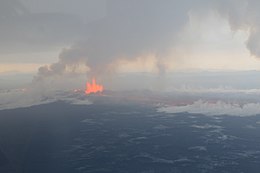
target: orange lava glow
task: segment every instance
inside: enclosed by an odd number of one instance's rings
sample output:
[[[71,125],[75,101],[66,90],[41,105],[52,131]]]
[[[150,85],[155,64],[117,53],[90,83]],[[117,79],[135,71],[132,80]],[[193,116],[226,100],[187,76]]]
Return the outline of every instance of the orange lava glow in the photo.
[[[92,80],[92,83],[87,82],[86,84],[86,88],[85,93],[88,94],[102,92],[104,88],[102,85],[96,84],[96,81],[94,77]]]

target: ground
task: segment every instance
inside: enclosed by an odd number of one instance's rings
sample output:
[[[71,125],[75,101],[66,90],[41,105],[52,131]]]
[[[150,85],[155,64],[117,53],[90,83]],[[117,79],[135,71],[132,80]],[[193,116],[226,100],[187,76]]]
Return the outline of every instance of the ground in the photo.
[[[162,113],[157,111],[158,106],[151,104],[144,104],[136,102],[110,102],[98,101],[90,105],[73,105],[63,101],[25,108],[0,111],[0,172],[47,173],[82,173],[93,172],[130,173],[145,172],[150,173],[154,172],[167,173],[171,172],[190,173],[197,173],[209,172],[213,173],[244,172],[257,173],[260,169],[260,116],[243,117],[221,116],[207,116],[199,114],[190,114],[186,113],[170,114]]]

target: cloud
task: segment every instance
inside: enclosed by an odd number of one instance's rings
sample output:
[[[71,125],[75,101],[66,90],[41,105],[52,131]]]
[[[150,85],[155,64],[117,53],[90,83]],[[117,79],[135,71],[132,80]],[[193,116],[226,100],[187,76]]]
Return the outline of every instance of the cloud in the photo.
[[[260,4],[258,0],[230,0],[226,1],[224,0],[220,0],[218,4],[218,8],[217,8],[220,14],[229,21],[231,28],[236,31],[239,30],[244,30],[249,32],[249,36],[246,45],[251,54],[256,57],[260,57],[260,24],[259,19],[260,15],[259,6]]]
[[[50,0],[41,3],[40,7],[32,7],[35,2],[31,0],[4,0],[0,2],[0,38],[0,50],[12,52],[13,51],[18,51],[24,47],[28,50],[32,51],[36,49],[51,49],[57,45],[61,46],[65,43],[72,45],[62,50],[58,58],[58,62],[40,67],[34,81],[38,82],[47,78],[58,78],[61,76],[72,77],[69,73],[73,75],[82,75],[107,77],[111,73],[115,72],[121,64],[123,60],[127,62],[139,60],[147,54],[151,54],[154,59],[154,68],[156,68],[159,74],[166,74],[169,64],[169,58],[173,62],[182,62],[181,58],[186,58],[185,55],[181,56],[174,52],[172,54],[172,49],[179,46],[183,30],[189,23],[193,15],[199,13],[204,15],[198,15],[198,20],[204,21],[204,16],[208,16],[213,11],[229,22],[229,24],[234,31],[238,31],[242,30],[249,33],[249,35],[246,45],[251,54],[255,56],[259,56],[259,19],[258,0],[185,0],[181,1],[175,0],[166,0],[163,2],[156,0],[133,0],[129,1],[115,0],[107,0],[106,5],[102,1],[103,7],[102,17],[92,17],[96,20],[86,20],[87,16],[97,16],[94,11],[84,13],[84,5],[88,9],[95,3],[90,1],[88,3],[78,0],[74,2],[72,8],[69,1],[55,0],[49,8]],[[184,45],[183,52],[187,52],[190,50]],[[194,61],[188,62],[193,65],[196,60],[196,56]],[[191,41],[190,46],[197,43]],[[78,12],[76,7],[80,7]],[[64,7],[60,7],[63,3]]]
[[[208,1],[204,0],[197,0],[193,1],[189,0],[180,1],[170,0],[165,0],[163,3],[156,0],[135,0],[131,1],[111,0],[107,0],[107,12],[105,17],[90,24],[84,34],[88,36],[81,41],[74,44],[69,48],[65,49],[60,53],[58,62],[51,65],[39,68],[38,78],[44,78],[50,74],[63,74],[67,68],[79,64],[83,64],[89,68],[88,76],[99,75],[107,75],[108,72],[115,71],[120,64],[119,60],[135,61],[137,57],[146,54],[153,54],[157,60],[155,66],[160,74],[164,74],[167,70],[168,58],[177,59],[184,56],[175,56],[170,53],[175,46],[178,46],[180,39],[180,34],[189,21],[192,14],[200,12],[206,15],[210,12],[214,11],[227,20],[234,31],[244,30],[249,32],[249,37],[246,44],[252,55],[256,56],[260,56],[259,33],[259,24],[258,19],[260,15],[259,11],[257,7],[258,1],[254,0],[238,0],[240,1],[230,0],[226,1],[222,0],[219,1],[215,0]],[[203,20],[203,15],[201,15],[201,20]]]
[[[81,34],[85,27],[84,23],[83,23],[79,17],[73,14],[65,13],[31,12],[21,1],[17,0],[1,0],[0,3],[0,46],[1,54],[6,53],[32,52],[53,49],[53,47],[59,47],[65,44],[71,44],[75,39],[79,39]]]
[[[188,112],[188,113],[201,114],[211,116],[225,115],[234,116],[242,116],[240,117],[248,116],[252,116],[260,114],[260,103],[247,103],[242,105],[235,103],[227,103],[222,101],[218,101],[214,103],[206,102],[208,101],[198,100],[191,104],[183,106],[170,106],[162,107],[158,109],[159,112],[163,112],[171,114],[177,113]]]
[[[135,0],[131,1],[109,0],[107,3],[107,13],[106,17],[89,25],[88,31],[85,33],[89,36],[84,41],[76,43],[69,48],[62,51],[59,57],[59,61],[48,67],[39,68],[38,76],[41,78],[51,73],[56,74],[63,73],[66,71],[66,67],[77,64],[84,64],[89,67],[88,75],[98,75],[107,74],[108,71],[115,70],[119,59],[124,59],[130,61],[134,61],[138,57],[144,54],[155,54],[158,59],[159,59],[157,67],[160,73],[164,73],[165,69],[164,56],[166,58],[172,46],[176,43],[177,37],[177,33],[180,32],[188,20],[188,13],[191,3],[167,0],[162,3],[156,0],[143,0],[139,1]]]

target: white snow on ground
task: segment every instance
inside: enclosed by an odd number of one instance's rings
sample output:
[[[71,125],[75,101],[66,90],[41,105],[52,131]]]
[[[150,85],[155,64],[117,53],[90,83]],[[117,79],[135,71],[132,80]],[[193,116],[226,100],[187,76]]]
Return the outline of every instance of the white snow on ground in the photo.
[[[74,94],[63,92],[65,93],[58,92],[54,92],[43,95],[40,93],[36,93],[32,91],[29,91],[21,89],[15,89],[11,90],[1,90],[0,93],[0,110],[17,108],[28,107],[36,105],[45,104],[57,101],[63,101],[67,102],[71,104],[80,105],[87,105],[92,104],[90,101],[83,97],[79,98],[78,99],[77,95],[72,95]]]
[[[220,115],[241,116],[241,117],[248,116],[253,116],[259,114],[260,114],[260,103],[249,103],[241,105],[237,104],[222,102],[224,101],[219,101],[214,103],[210,103],[206,101],[201,100],[197,100],[199,101],[196,101],[192,104],[181,106],[170,106],[162,107],[158,109],[158,112],[163,112],[172,114],[177,113],[185,112],[198,114],[202,114],[212,116]]]
[[[71,98],[64,98],[62,99],[62,98],[58,100],[61,100],[66,101],[74,105],[89,105],[93,103],[86,99]]]

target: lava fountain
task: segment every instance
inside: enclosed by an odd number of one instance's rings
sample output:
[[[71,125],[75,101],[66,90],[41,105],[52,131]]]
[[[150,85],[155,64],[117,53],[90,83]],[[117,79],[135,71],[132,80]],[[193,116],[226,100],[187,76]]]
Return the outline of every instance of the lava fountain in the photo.
[[[86,84],[86,88],[85,93],[88,94],[102,92],[104,88],[103,86],[96,83],[96,79],[94,77],[92,80],[92,83],[87,82]]]

